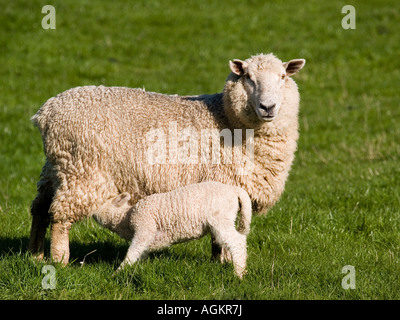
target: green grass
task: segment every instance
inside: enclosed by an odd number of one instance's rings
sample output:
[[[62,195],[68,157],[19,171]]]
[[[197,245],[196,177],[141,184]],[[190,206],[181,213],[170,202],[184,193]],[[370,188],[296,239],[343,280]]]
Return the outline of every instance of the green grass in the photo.
[[[173,1],[1,1],[0,35],[0,299],[400,299],[400,245],[400,145],[399,44],[400,7],[397,1],[354,1],[357,23],[355,31],[341,29],[341,8],[349,2],[293,1],[190,1],[183,4]],[[297,155],[283,197],[267,216],[254,217],[248,243],[248,274],[242,282],[235,278],[232,266],[219,264],[210,260],[210,238],[175,246],[154,254],[147,260],[116,276],[110,277],[127,251],[128,243],[89,220],[76,224],[71,231],[71,264],[64,269],[56,265],[56,289],[43,290],[41,269],[46,263],[35,262],[26,252],[30,228],[29,206],[36,193],[36,184],[44,159],[40,135],[28,120],[45,100],[71,87],[91,84],[98,85],[140,87],[165,93],[194,94],[221,92],[228,70],[228,59],[243,59],[260,52],[273,52],[283,60],[306,58],[307,65],[296,78],[302,96],[300,117],[301,133]],[[57,30],[43,30],[41,7],[53,3],[57,13]],[[344,265],[354,265],[356,272],[356,289],[344,290],[341,285]]]

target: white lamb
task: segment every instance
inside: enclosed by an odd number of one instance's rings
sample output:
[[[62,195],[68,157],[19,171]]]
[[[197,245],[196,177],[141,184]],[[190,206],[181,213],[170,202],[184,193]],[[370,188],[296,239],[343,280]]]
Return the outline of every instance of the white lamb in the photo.
[[[172,244],[199,238],[209,233],[214,237],[219,245],[230,253],[236,274],[241,279],[245,273],[247,256],[246,243],[246,237],[250,230],[251,214],[251,201],[248,193],[239,187],[226,185],[218,182],[203,182],[182,187],[166,193],[153,194],[141,200],[133,206],[129,206],[130,194],[126,192],[108,200],[105,204],[98,209],[94,216],[99,223],[117,233],[124,238],[132,241],[125,258],[118,270],[137,261],[151,251],[167,247]],[[240,203],[241,211],[238,230],[234,227]]]

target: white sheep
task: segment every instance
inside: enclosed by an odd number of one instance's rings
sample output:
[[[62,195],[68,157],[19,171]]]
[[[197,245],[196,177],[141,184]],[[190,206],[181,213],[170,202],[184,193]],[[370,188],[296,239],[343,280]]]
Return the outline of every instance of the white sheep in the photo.
[[[69,231],[73,223],[91,215],[108,199],[126,191],[131,195],[131,205],[148,195],[170,191],[185,185],[206,181],[216,181],[241,187],[247,191],[252,201],[253,212],[264,213],[280,198],[297,149],[299,95],[297,86],[290,76],[298,72],[304,65],[304,59],[292,60],[284,63],[272,54],[260,54],[244,61],[234,60],[229,62],[231,71],[222,93],[187,97],[174,96],[121,87],[86,86],[68,90],[48,100],[31,119],[38,128],[42,136],[46,160],[38,186],[38,193],[32,204],[31,211],[33,217],[29,245],[30,251],[43,258],[43,245],[47,227],[51,222],[51,253],[54,260],[66,264],[69,259]],[[235,161],[231,163],[219,162],[176,163],[177,149],[184,141],[172,141],[160,151],[168,151],[163,163],[153,163],[148,159],[149,133],[155,131],[167,134],[171,131],[184,132],[187,127],[192,136],[206,130],[236,133],[235,129],[253,130],[254,154],[246,152],[246,139],[233,144],[227,150],[221,147],[218,151],[222,158],[231,154],[243,154],[243,163],[253,163],[252,170],[247,174],[238,174],[238,168],[242,168],[243,164]],[[213,254],[221,253],[217,246],[213,245]],[[211,159],[212,147],[206,156]]]
[[[104,226],[117,233],[124,238],[132,241],[126,256],[119,269],[134,263],[145,256],[151,251],[164,248],[176,243],[199,238],[211,232],[219,245],[230,253],[234,267],[235,272],[239,278],[243,277],[246,267],[247,252],[246,247],[246,237],[250,230],[251,214],[251,201],[247,193],[239,187],[226,185],[218,182],[203,182],[182,187],[167,193],[154,194],[138,201],[134,206],[129,205],[130,194],[126,192],[106,201],[94,214],[95,219]],[[239,207],[241,211],[238,230],[234,227]]]

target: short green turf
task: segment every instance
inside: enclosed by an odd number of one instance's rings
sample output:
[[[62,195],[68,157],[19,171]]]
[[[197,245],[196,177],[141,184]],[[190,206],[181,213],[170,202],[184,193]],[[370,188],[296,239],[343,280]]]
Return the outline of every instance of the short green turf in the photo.
[[[343,30],[341,9],[348,1],[197,1],[56,1],[1,1],[0,30],[0,299],[400,299],[400,125],[400,97],[399,90],[400,68],[400,5],[394,0],[351,1],[356,13],[356,29]],[[306,58],[306,66],[295,78],[301,94],[301,111],[299,117],[301,133],[295,160],[282,198],[266,216],[254,216],[248,242],[248,273],[242,282],[236,278],[231,265],[223,265],[211,260],[210,238],[177,245],[152,255],[148,259],[119,274],[112,276],[125,254],[129,244],[89,219],[76,224],[71,231],[71,264],[64,268],[55,265],[55,289],[44,289],[42,267],[52,261],[36,262],[26,253],[31,223],[29,206],[36,193],[36,185],[44,158],[39,132],[31,124],[29,119],[47,99],[71,87],[89,85],[144,87],[150,91],[187,95],[221,92],[229,70],[228,61],[233,58],[244,59],[261,52],[273,52],[284,61],[295,58]],[[48,3],[56,8],[56,30],[43,30],[41,9]],[[355,289],[344,289],[342,268],[347,265],[353,266],[355,271]],[[46,253],[48,257],[49,243],[47,234]]]

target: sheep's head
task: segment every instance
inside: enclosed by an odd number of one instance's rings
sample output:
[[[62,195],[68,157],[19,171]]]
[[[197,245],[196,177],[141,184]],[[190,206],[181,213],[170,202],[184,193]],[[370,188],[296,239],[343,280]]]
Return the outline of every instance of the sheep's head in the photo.
[[[292,81],[289,77],[293,75],[303,68],[305,61],[304,59],[297,59],[283,62],[271,54],[264,55],[260,54],[244,61],[237,59],[229,62],[230,68],[232,72],[228,79],[241,84],[240,89],[241,93],[233,93],[230,98],[232,104],[245,101],[245,107],[242,102],[239,110],[235,110],[236,116],[241,118],[245,117],[249,123],[257,123],[261,124],[265,122],[273,121],[279,113],[285,94],[284,92],[288,85],[288,81]],[[239,105],[233,105],[232,108],[239,108]],[[240,97],[235,97],[235,94],[240,95]]]
[[[110,200],[109,200],[113,206],[117,207],[117,208],[130,206],[129,205],[128,203],[131,198],[130,194],[126,192],[124,192],[115,197]]]
[[[112,220],[117,216],[121,216],[126,214],[125,213],[132,207],[128,204],[131,197],[129,193],[124,192],[114,197],[109,199],[95,212],[94,216],[102,220],[106,217]]]

